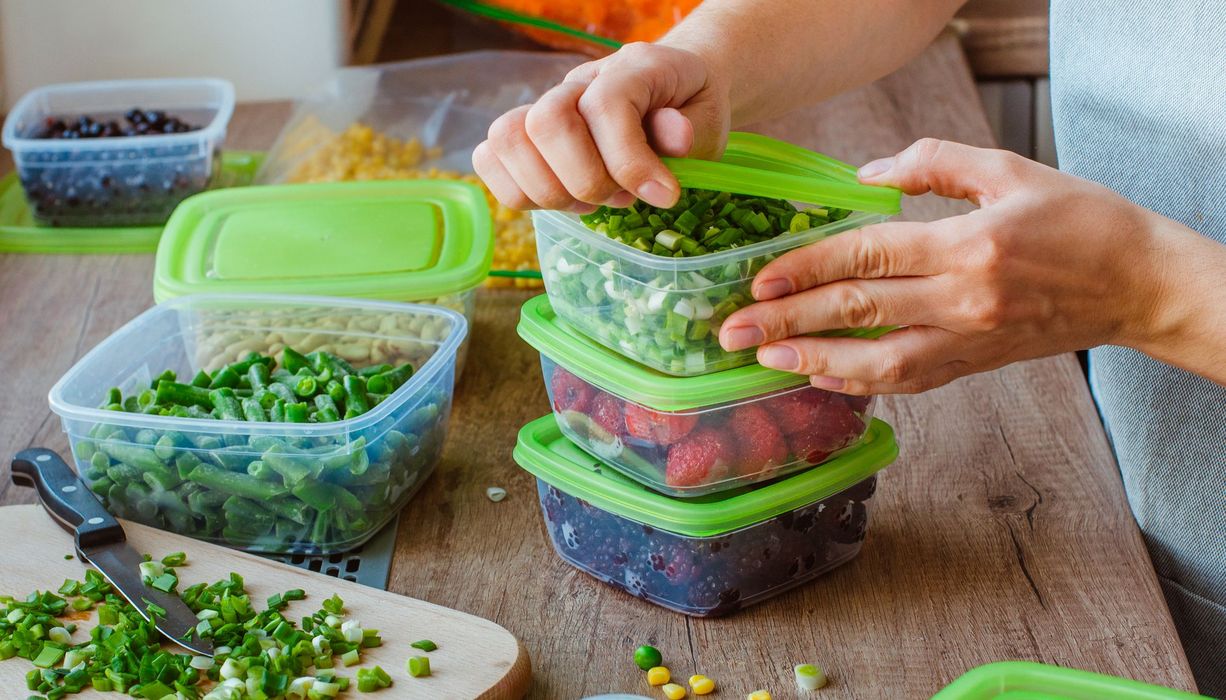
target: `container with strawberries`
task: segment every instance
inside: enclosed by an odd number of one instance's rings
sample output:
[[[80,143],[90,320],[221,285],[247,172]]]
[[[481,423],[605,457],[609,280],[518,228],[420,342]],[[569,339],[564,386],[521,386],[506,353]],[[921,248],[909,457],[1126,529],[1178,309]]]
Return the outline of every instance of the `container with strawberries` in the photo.
[[[872,417],[872,399],[847,396],[812,388],[805,377],[752,365],[695,377],[673,377],[642,366],[585,337],[557,317],[543,295],[524,304],[519,329],[521,336],[541,353],[543,373],[552,406],[562,432],[584,450],[657,491],[676,497],[696,497],[771,479],[811,467],[858,443]]]

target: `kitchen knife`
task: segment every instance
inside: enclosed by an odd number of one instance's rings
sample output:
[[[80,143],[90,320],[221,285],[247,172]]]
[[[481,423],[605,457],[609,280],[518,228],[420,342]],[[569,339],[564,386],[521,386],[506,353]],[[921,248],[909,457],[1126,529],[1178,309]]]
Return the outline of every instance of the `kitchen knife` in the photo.
[[[12,479],[15,484],[36,488],[45,509],[64,529],[74,534],[77,554],[95,567],[145,618],[149,619],[148,604],[152,603],[167,611],[154,619],[155,626],[167,639],[194,653],[213,656],[212,640],[196,638],[183,638],[198,625],[198,618],[178,596],[161,592],[144,584],[139,569],[143,558],[127,544],[122,526],[106,511],[90,489],[54,451],[42,448],[33,448],[19,452],[12,461]]]

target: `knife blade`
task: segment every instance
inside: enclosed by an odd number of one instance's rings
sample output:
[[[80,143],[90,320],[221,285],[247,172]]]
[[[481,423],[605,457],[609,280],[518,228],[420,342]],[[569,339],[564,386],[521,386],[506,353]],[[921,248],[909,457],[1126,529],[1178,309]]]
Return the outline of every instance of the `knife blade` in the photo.
[[[143,557],[128,544],[122,527],[116,519],[108,513],[89,488],[54,451],[43,448],[33,448],[19,452],[12,461],[12,479],[15,484],[36,488],[44,508],[61,527],[74,535],[76,550],[81,559],[92,564],[141,615],[150,620],[150,603],[166,611],[153,619],[155,626],[168,640],[196,654],[213,656],[212,640],[198,638],[184,639],[185,635],[197,626],[198,618],[178,596],[162,592],[144,585],[139,569]]]

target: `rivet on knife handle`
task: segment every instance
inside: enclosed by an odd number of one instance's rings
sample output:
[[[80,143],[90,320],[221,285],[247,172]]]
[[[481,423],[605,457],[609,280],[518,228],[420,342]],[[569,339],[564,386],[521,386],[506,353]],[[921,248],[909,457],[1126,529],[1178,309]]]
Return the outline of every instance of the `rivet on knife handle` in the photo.
[[[37,488],[44,507],[64,529],[75,533],[78,549],[113,542],[123,541],[125,536],[121,526],[104,508],[93,493],[55,451],[43,448],[33,448],[19,452],[12,461],[12,479],[15,484]]]

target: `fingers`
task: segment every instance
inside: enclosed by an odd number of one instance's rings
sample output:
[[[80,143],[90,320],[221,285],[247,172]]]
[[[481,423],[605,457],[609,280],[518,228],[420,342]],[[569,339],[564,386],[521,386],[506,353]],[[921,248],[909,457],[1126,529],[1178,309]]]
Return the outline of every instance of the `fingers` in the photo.
[[[962,356],[966,343],[965,337],[936,327],[918,326],[895,331],[878,339],[801,337],[767,344],[758,349],[758,360],[763,365],[777,369],[810,375],[814,386],[853,394],[917,392],[932,388],[971,371],[971,363]]]
[[[941,242],[928,223],[896,222],[880,224],[838,234],[790,252],[771,262],[756,275],[751,290],[754,298],[760,301],[770,300],[834,281],[846,279],[865,279],[932,274],[938,271],[938,257],[934,250]]]
[[[602,72],[578,99],[577,108],[588,128],[608,173],[621,188],[654,206],[671,208],[680,196],[680,187],[676,179],[652,149],[643,126],[643,119],[652,106],[651,86],[639,72],[623,68]]]
[[[633,196],[623,190],[609,175],[599,152],[576,105],[588,84],[578,82],[566,82],[550,90],[527,111],[524,122],[526,134],[572,200],[592,204],[608,204],[619,207],[626,206],[633,201]]]
[[[931,192],[941,196],[968,200],[982,205],[1000,198],[1018,181],[1031,166],[1026,159],[1003,150],[977,148],[954,142],[927,138],[919,140],[895,156],[870,162],[861,168],[859,174],[861,183],[894,186],[911,196]]]
[[[534,208],[535,204],[523,192],[495,154],[489,142],[485,141],[476,147],[472,156],[474,170],[496,198],[506,207],[522,210]]]
[[[898,325],[930,326],[948,323],[953,305],[948,304],[944,284],[935,278],[921,277],[908,277],[885,280],[849,280],[828,284],[772,301],[756,303],[739,310],[727,318],[721,326],[719,338],[724,350],[733,351],[826,330],[850,328],[868,328]]]
[[[684,157],[689,153],[694,144],[694,129],[689,119],[679,110],[672,108],[662,108],[649,113],[646,120],[646,131],[649,142],[655,152],[663,156]]]
[[[491,125],[487,140],[502,166],[530,201],[533,207],[562,210],[572,209],[578,203],[563,186],[527,135],[525,121],[529,106],[523,106],[510,111],[500,117]]]

